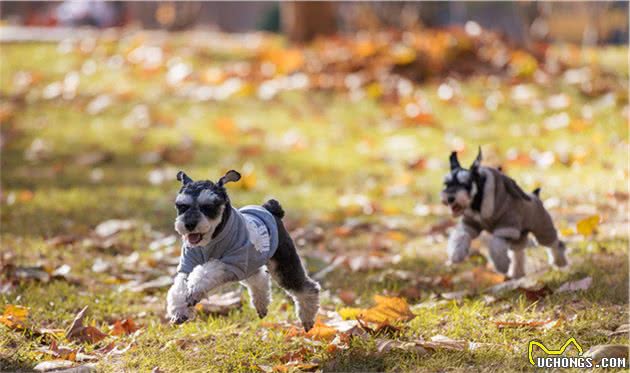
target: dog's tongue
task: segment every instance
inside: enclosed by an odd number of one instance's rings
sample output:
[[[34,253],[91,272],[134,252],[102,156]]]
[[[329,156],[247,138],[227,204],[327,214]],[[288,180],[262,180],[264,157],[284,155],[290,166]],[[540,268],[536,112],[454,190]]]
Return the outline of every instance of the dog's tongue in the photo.
[[[202,239],[202,234],[198,233],[187,234],[187,238],[189,242],[189,243],[194,244],[192,245],[199,243]]]

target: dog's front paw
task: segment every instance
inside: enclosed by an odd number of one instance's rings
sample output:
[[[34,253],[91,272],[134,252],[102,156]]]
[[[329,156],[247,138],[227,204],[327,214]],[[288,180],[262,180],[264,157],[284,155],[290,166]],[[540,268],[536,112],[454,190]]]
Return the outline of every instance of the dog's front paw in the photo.
[[[169,320],[171,324],[173,324],[178,325],[183,323],[189,319],[190,318],[186,315],[172,315]]]
[[[189,289],[186,298],[186,302],[188,306],[188,307],[192,307],[199,303],[203,298],[203,292],[198,291],[193,288]]]
[[[468,255],[468,254],[467,250],[453,250],[453,251],[449,253],[449,256],[447,264],[450,265],[460,263],[464,261]]]
[[[174,306],[169,306],[167,310],[167,316],[171,324],[180,324],[191,319],[192,314],[190,309],[185,305],[180,305],[176,307]]]

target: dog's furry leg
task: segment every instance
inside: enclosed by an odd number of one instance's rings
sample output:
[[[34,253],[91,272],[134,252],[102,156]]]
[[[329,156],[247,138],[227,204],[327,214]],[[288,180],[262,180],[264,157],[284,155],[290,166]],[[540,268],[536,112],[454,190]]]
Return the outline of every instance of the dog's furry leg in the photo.
[[[319,309],[319,296],[320,288],[319,284],[308,276],[305,270],[291,238],[285,228],[280,219],[276,217],[279,235],[279,244],[275,253],[269,262],[269,269],[272,276],[277,283],[293,298],[296,308],[296,313],[306,331],[310,330],[314,324],[316,315]]]
[[[513,279],[517,279],[523,277],[525,274],[525,264],[526,258],[524,249],[512,249],[507,252],[510,258],[510,263],[508,272],[508,276]]]
[[[466,258],[468,254],[471,241],[473,237],[471,235],[465,227],[463,223],[460,223],[450,233],[447,245],[447,251],[450,264],[451,263],[457,263],[462,261]]]
[[[492,237],[489,243],[489,248],[490,258],[496,270],[501,273],[506,274],[508,271],[511,261],[508,255],[509,248],[509,244],[504,238],[493,236]]]
[[[195,305],[197,303],[204,297],[207,292],[215,288],[231,281],[235,281],[236,277],[234,273],[230,271],[227,265],[217,260],[212,260],[204,264],[196,266],[188,276],[187,297],[187,302],[189,306]]]
[[[271,299],[270,277],[266,267],[261,267],[257,272],[245,280],[241,282],[248,290],[252,306],[255,308],[260,318],[264,318],[266,316]]]
[[[568,263],[566,256],[566,247],[563,241],[557,240],[547,248],[549,263],[557,267],[565,267]]]
[[[172,323],[178,324],[190,319],[190,310],[187,303],[187,275],[183,273],[178,273],[174,279],[174,283],[169,290],[167,296],[167,315]]]

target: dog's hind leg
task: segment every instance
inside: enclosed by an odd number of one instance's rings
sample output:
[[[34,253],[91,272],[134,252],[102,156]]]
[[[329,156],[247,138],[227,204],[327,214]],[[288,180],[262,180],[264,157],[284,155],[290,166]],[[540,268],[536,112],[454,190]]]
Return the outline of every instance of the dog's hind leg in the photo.
[[[490,258],[496,270],[501,273],[505,274],[508,272],[511,260],[508,254],[510,247],[508,241],[503,238],[495,236],[492,237],[489,243],[489,248]]]
[[[555,239],[555,242],[548,246],[547,253],[548,253],[549,263],[555,266],[559,267],[563,267],[567,266],[568,262],[566,255],[566,247],[563,241]]]
[[[248,290],[252,306],[256,309],[259,317],[263,318],[267,315],[268,307],[271,301],[270,277],[266,267],[261,267],[256,273],[241,282]]]
[[[319,284],[308,276],[294,245],[292,240],[280,219],[276,218],[279,236],[279,245],[274,255],[270,260],[268,265],[271,275],[278,284],[293,298],[296,309],[296,313],[306,331],[310,330],[314,324],[316,315],[319,309],[319,296],[320,288]]]

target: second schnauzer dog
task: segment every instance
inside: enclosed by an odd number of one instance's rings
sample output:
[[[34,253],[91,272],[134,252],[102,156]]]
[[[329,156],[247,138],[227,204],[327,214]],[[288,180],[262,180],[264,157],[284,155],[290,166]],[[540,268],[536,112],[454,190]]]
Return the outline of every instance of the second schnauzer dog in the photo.
[[[540,188],[531,193],[525,193],[515,181],[496,169],[481,166],[481,148],[469,169],[461,168],[456,152],[450,154],[450,171],[444,179],[444,188],[441,193],[442,202],[450,207],[453,217],[463,216],[459,223],[450,235],[447,248],[450,263],[462,262],[468,254],[471,240],[477,237],[483,229],[492,235],[489,245],[490,258],[496,270],[513,278],[525,276],[525,256],[524,249],[528,241],[528,233],[532,232],[538,243],[548,247],[550,263],[559,267],[567,266],[565,245],[559,239],[551,218],[539,197]]]
[[[215,183],[208,180],[194,181],[180,170],[176,178],[183,183],[176,199],[177,216],[174,227],[184,241],[176,276],[167,296],[167,313],[172,323],[181,323],[191,318],[191,308],[203,298],[207,292],[228,282],[239,281],[248,289],[253,306],[261,318],[265,316],[271,299],[270,276],[292,297],[296,305],[296,312],[305,330],[311,330],[319,307],[319,285],[307,275],[292,240],[282,222],[284,212],[278,201],[271,199],[261,206],[247,206],[237,210],[231,206],[224,184],[240,180],[240,174],[232,169]]]

